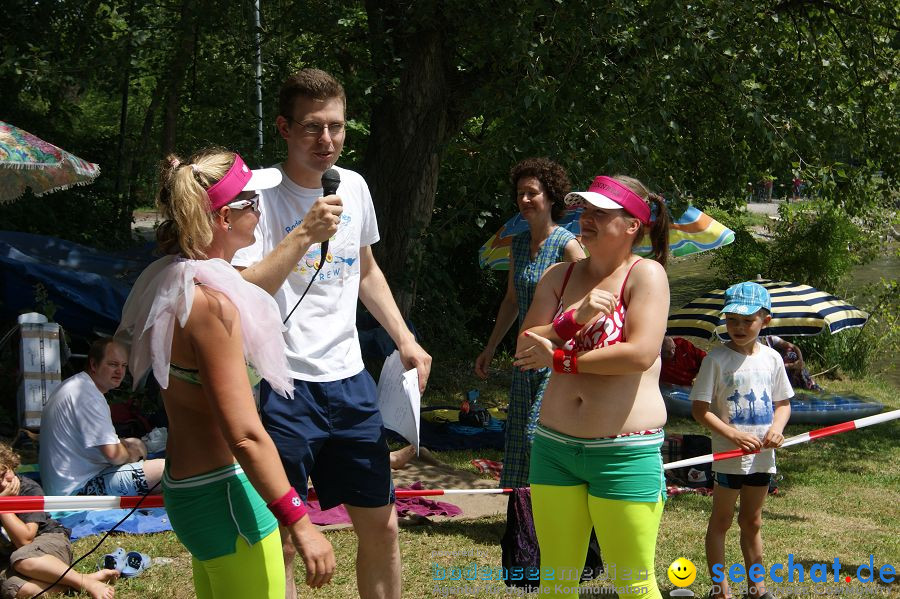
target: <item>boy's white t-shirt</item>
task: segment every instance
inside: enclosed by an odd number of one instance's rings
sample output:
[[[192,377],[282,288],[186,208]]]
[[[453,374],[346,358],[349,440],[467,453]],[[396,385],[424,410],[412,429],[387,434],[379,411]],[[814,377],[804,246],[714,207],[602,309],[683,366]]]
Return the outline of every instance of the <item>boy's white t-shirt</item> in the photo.
[[[341,222],[335,235],[330,239],[325,263],[300,305],[290,317],[285,337],[290,372],[294,379],[316,382],[337,381],[357,374],[364,369],[356,327],[356,313],[360,279],[360,248],[377,243],[379,236],[373,202],[366,182],[358,173],[335,166],[341,176],[337,192],[343,203]],[[260,219],[256,229],[254,244],[237,252],[232,260],[233,265],[246,267],[258,262],[275,248],[289,232],[299,225],[315,201],[322,196],[322,188],[312,189],[301,187],[288,178],[281,166],[277,165],[283,176],[282,183],[277,187],[260,192]],[[312,245],[274,296],[283,318],[294,308],[314,273],[321,254],[321,246],[317,243]]]
[[[710,411],[726,423],[741,431],[755,434],[762,440],[773,422],[774,410],[773,403],[789,399],[794,393],[786,374],[782,358],[778,352],[761,344],[757,344],[756,351],[749,356],[737,352],[724,345],[712,349],[703,360],[690,395],[690,400],[711,403]],[[758,453],[712,463],[712,471],[730,474],[772,473],[776,472],[774,450],[768,449]],[[737,449],[736,445],[714,431],[711,434],[713,453]]]

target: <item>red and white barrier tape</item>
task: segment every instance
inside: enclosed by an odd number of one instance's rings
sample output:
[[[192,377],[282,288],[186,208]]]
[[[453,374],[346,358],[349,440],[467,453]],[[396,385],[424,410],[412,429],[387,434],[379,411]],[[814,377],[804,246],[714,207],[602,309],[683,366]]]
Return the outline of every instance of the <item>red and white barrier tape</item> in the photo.
[[[900,418],[900,410],[895,410],[814,430],[785,439],[779,449],[811,441],[811,440],[846,432]],[[736,449],[733,450],[689,458],[665,464],[663,469],[667,470],[724,460],[758,452]]]
[[[134,508],[142,498],[138,496],[17,496],[15,497],[0,497],[0,513],[15,513],[49,511],[70,511],[116,509],[127,509]],[[163,507],[162,495],[149,495],[141,504],[141,508]]]
[[[17,496],[15,497],[0,497],[0,513],[17,513],[47,511],[70,511],[116,509],[129,509],[135,507],[142,498],[138,496]],[[900,410],[896,410],[810,431],[786,439],[779,449],[807,442],[816,439],[854,430],[900,418]],[[512,488],[487,488],[485,489],[441,489],[395,490],[396,497],[400,498],[471,494],[505,494],[513,492]],[[665,470],[724,460],[755,452],[749,452],[739,449],[729,451],[699,456],[665,464]],[[162,495],[149,495],[139,504],[145,508],[164,507]],[[314,498],[314,493],[310,492],[310,497]]]
[[[0,497],[0,513],[18,513],[48,511],[71,511],[117,509],[130,509],[135,507],[142,498],[138,496],[17,496],[15,497]],[[512,492],[512,488],[487,488],[485,489],[441,489],[395,490],[396,497],[401,498],[467,494],[503,494]],[[162,495],[148,495],[141,504],[141,508],[153,508],[164,507]],[[315,498],[314,493],[310,493],[310,498]]]

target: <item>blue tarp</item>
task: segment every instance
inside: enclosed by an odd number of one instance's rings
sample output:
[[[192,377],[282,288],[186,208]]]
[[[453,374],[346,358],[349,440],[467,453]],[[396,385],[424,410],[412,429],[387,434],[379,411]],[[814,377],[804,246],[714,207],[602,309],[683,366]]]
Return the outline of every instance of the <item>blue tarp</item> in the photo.
[[[137,249],[111,253],[52,237],[16,232],[0,231],[0,316],[5,320],[14,320],[18,314],[38,308],[35,298],[35,286],[40,283],[46,290],[48,299],[57,309],[53,319],[69,332],[86,337],[93,336],[95,331],[113,333],[118,324],[123,306],[132,285],[140,273],[153,259],[151,242]]]
[[[76,540],[83,537],[105,533],[130,512],[129,508],[104,510],[69,512],[59,512],[50,514],[65,526],[72,530],[71,540]],[[115,531],[135,534],[144,534],[173,530],[164,508],[143,508],[137,510],[118,527]]]

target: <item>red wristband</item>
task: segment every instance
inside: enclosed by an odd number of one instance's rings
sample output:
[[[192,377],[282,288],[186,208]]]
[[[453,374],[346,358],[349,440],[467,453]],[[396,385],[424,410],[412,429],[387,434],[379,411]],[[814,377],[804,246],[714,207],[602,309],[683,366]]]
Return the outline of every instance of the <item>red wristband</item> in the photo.
[[[583,326],[576,321],[574,317],[575,310],[574,308],[556,317],[552,325],[553,329],[563,342],[571,339],[580,331]]]
[[[562,363],[565,356],[565,353],[563,349],[555,349],[553,353],[553,372],[562,372]]]
[[[553,370],[558,373],[569,374],[577,374],[577,355],[574,350],[568,351],[561,349],[555,349],[553,356]]]
[[[282,497],[266,505],[273,514],[281,526],[288,527],[300,519],[307,514],[307,510],[295,489],[292,486]]]

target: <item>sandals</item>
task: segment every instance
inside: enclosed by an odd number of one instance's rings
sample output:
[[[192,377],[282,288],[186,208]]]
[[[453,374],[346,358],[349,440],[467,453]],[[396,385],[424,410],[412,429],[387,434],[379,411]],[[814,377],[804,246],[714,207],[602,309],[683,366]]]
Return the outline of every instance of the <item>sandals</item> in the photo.
[[[136,576],[142,572],[151,565],[150,557],[146,554],[134,551],[126,553],[125,560],[125,566],[122,568],[121,573],[122,577],[127,578]]]
[[[120,547],[113,552],[104,555],[99,565],[98,569],[113,569],[121,572],[125,565],[126,554],[125,550]]]
[[[146,554],[135,551],[126,552],[120,547],[113,552],[104,555],[99,565],[98,569],[112,569],[118,571],[122,577],[127,578],[136,576],[151,566],[151,558]]]

